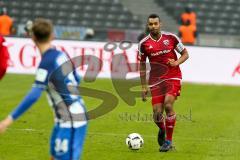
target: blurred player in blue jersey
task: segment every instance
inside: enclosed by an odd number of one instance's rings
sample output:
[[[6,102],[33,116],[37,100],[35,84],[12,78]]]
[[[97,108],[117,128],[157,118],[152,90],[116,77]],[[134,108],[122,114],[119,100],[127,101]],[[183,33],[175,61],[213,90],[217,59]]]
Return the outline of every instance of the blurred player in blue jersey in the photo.
[[[81,155],[86,132],[87,120],[83,100],[77,93],[76,95],[77,89],[72,86],[78,86],[80,82],[78,77],[70,60],[66,54],[51,47],[51,41],[53,38],[53,30],[52,23],[45,19],[36,19],[33,23],[31,36],[36,45],[39,49],[42,55],[42,59],[36,73],[35,81],[30,91],[22,101],[10,115],[2,121],[0,123],[0,133],[2,133],[17,119],[38,100],[45,89],[47,93],[55,114],[55,126],[54,126],[50,143],[51,159],[54,160],[79,160]],[[71,93],[73,89],[75,94]]]

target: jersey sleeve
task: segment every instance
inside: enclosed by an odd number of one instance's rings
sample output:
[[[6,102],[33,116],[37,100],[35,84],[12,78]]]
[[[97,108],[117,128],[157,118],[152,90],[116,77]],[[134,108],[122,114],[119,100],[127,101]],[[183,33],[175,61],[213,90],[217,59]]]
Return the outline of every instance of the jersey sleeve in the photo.
[[[181,53],[185,48],[185,47],[179,38],[175,35],[173,37],[175,49],[178,53]]]
[[[46,87],[48,84],[48,80],[51,68],[53,67],[48,65],[49,64],[44,63],[44,60],[42,60],[36,72],[35,82],[34,82],[33,86],[36,87],[43,89],[46,89]]]
[[[138,59],[141,61],[145,62],[146,61],[146,57],[147,57],[145,53],[144,54],[145,50],[144,52],[144,47],[142,43],[139,43],[138,48]]]
[[[36,87],[32,87],[32,89],[30,91],[25,97],[22,101],[9,116],[13,117],[11,118],[15,120],[18,118],[32,106],[40,97],[42,93],[43,89],[41,88]]]

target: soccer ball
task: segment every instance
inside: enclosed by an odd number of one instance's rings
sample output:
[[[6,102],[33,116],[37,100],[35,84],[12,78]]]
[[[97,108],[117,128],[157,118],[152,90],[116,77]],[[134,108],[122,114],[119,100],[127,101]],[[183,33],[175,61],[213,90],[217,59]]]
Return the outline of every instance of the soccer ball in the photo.
[[[131,135],[130,133],[126,139],[126,145],[130,148],[128,149],[137,150],[139,149],[143,146],[144,142],[144,141],[140,134],[136,133],[131,133]]]

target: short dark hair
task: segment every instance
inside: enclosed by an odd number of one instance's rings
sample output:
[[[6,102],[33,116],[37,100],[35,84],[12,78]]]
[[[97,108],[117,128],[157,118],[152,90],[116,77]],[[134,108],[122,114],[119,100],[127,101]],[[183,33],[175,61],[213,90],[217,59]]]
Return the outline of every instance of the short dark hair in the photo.
[[[185,10],[185,12],[190,13],[192,11],[191,8],[192,7],[186,7]]]
[[[8,14],[7,13],[7,8],[5,7],[1,7],[0,10],[0,15]]]
[[[154,14],[150,14],[148,17],[148,19],[153,18],[158,18],[160,22],[161,20],[159,16],[160,15]]]
[[[32,32],[36,39],[36,41],[41,42],[39,43],[46,42],[49,40],[49,39],[53,31],[53,26],[51,21],[47,19],[42,18],[38,18],[34,20],[32,28]]]

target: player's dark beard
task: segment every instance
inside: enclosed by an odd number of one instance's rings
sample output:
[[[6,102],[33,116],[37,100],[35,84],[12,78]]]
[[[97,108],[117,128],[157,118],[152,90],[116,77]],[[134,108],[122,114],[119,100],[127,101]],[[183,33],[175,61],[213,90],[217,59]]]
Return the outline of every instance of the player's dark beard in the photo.
[[[159,38],[161,35],[159,30],[156,30],[152,29],[150,33],[153,38],[155,39],[159,39]]]

